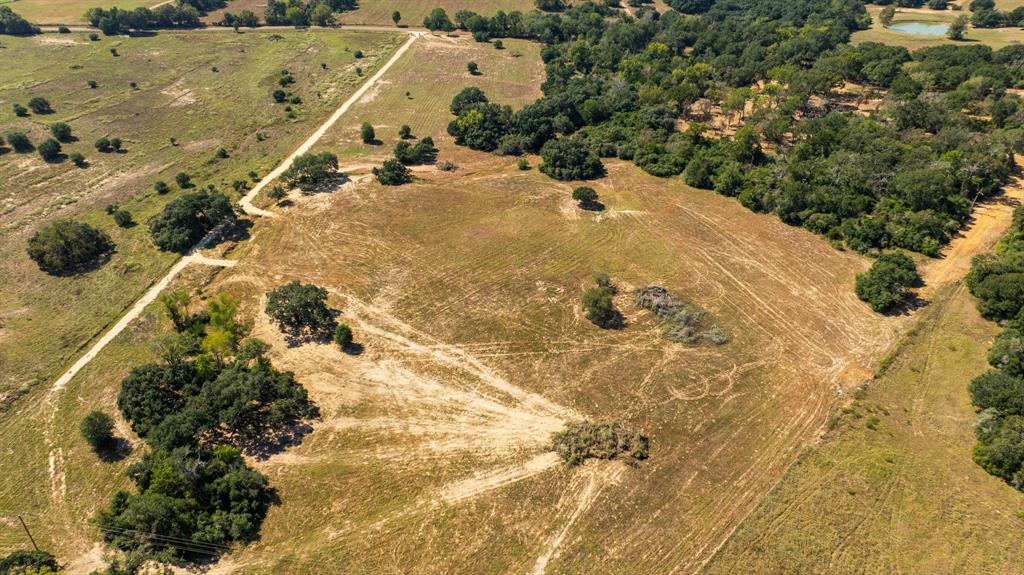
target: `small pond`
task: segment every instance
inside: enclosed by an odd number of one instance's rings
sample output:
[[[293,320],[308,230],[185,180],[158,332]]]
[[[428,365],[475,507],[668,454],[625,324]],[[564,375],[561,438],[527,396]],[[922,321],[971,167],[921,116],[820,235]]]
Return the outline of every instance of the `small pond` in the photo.
[[[945,36],[949,29],[949,23],[905,21],[891,24],[888,29],[907,34],[930,36]]]

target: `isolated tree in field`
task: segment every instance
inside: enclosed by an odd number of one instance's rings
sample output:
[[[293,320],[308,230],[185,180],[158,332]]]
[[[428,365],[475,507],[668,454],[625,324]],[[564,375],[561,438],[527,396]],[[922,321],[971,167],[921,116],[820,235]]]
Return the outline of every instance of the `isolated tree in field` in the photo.
[[[28,109],[18,103],[14,103],[12,107],[13,112],[16,116],[20,117],[24,117],[28,116]]]
[[[966,16],[962,15],[956,18],[949,26],[947,33],[947,36],[952,40],[957,40],[955,41],[963,40],[967,29],[968,20]]]
[[[84,155],[78,152],[72,152],[69,156],[69,160],[77,167],[81,168],[86,166],[86,161]]]
[[[433,9],[424,19],[424,25],[428,30],[449,32],[454,30],[454,25],[448,16],[447,12],[442,8],[437,7]]]
[[[472,61],[467,64],[467,70],[470,74],[475,76],[480,75],[479,68],[477,63]]]
[[[73,139],[71,127],[67,123],[61,122],[50,125],[50,129],[52,136],[60,142],[67,143],[72,141]]]
[[[908,256],[901,252],[891,252],[883,255],[876,259],[868,271],[857,275],[855,285],[855,292],[860,299],[868,303],[874,311],[882,313],[891,311],[904,302],[907,294],[907,289],[920,280],[914,261]]]
[[[157,194],[163,195],[169,192],[170,188],[168,184],[161,180],[154,183],[154,189]]]
[[[613,301],[614,291],[610,286],[605,286],[595,285],[585,290],[581,299],[583,308],[587,318],[593,323],[601,327],[611,327],[615,324],[618,314],[615,309]]]
[[[396,10],[392,13],[391,17],[395,25],[398,26],[402,18],[402,16],[400,12]]]
[[[112,151],[111,142],[109,138],[105,137],[101,137],[97,139],[94,145],[96,150],[102,153],[106,153]]]
[[[131,227],[134,223],[131,213],[123,209],[117,209],[112,215],[115,222],[119,227],[124,228]]]
[[[879,15],[879,20],[883,26],[887,27],[891,25],[895,16],[895,6],[889,5],[882,9]]]
[[[539,168],[541,172],[555,179],[562,180],[583,180],[597,178],[605,174],[604,166],[599,158],[589,147],[585,142],[573,139],[556,139],[546,142],[540,152],[544,161]]]
[[[114,436],[113,432],[114,424],[113,419],[105,413],[98,411],[92,411],[83,419],[80,425],[80,431],[82,436],[95,452],[100,452],[110,449],[114,444]]]
[[[17,130],[12,130],[5,133],[5,137],[8,144],[18,153],[23,153],[31,151],[33,147],[25,132]]]
[[[403,185],[412,181],[412,176],[410,170],[397,159],[388,159],[378,168],[373,168],[373,174],[382,185],[393,186]]]
[[[49,137],[38,145],[37,150],[42,159],[47,162],[55,162],[59,160],[61,156],[61,146],[59,142]]]
[[[311,191],[321,184],[332,178],[337,174],[338,162],[337,156],[330,152],[325,151],[320,153],[307,153],[295,158],[287,170],[282,173],[282,181],[288,186],[297,187],[304,191]]]
[[[56,275],[67,275],[82,271],[94,265],[111,252],[114,246],[107,234],[89,225],[72,220],[66,219],[47,224],[33,235],[28,242],[28,255],[45,272]]]
[[[175,177],[175,181],[179,188],[184,189],[193,187],[190,175],[184,172],[179,172]]]
[[[155,244],[162,250],[183,253],[190,249],[215,227],[235,217],[234,209],[226,196],[220,192],[201,191],[187,194],[173,200],[165,206],[161,214],[149,222],[150,234]]]
[[[329,337],[333,334],[336,323],[330,309],[327,305],[327,293],[325,289],[312,284],[303,284],[296,279],[289,283],[281,286],[268,293],[265,311],[269,317],[276,321],[281,329],[291,335],[298,337],[305,335],[318,339]]]
[[[341,323],[336,326],[333,338],[335,343],[343,350],[347,349],[353,343],[353,333],[351,329],[348,325]]]
[[[371,144],[375,142],[376,136],[374,128],[369,122],[364,122],[361,127],[361,138],[363,143],[367,144]]]
[[[411,127],[407,125],[402,125],[399,130],[399,135],[401,139],[409,139],[412,135]]]
[[[572,193],[572,199],[578,202],[580,207],[587,208],[592,206],[597,202],[598,196],[597,192],[592,187],[576,187]]]
[[[44,98],[38,96],[31,98],[28,102],[28,107],[36,114],[49,114],[54,112],[49,102]]]

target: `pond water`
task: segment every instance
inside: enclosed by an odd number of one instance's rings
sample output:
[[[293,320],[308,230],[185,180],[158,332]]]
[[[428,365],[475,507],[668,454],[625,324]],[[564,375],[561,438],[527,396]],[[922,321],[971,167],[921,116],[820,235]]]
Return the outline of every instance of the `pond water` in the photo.
[[[949,23],[924,22],[906,21],[891,24],[888,29],[903,33],[916,35],[935,36],[945,36],[949,29]]]

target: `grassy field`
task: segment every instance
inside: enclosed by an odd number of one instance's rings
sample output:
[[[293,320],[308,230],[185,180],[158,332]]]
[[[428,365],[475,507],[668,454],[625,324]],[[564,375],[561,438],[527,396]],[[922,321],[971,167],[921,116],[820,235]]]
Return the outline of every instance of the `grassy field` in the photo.
[[[987,368],[985,353],[999,327],[980,318],[966,289],[960,285],[940,295],[926,312],[915,334],[906,341],[889,370],[849,407],[822,444],[809,450],[727,543],[705,573],[919,573],[1018,574],[1024,561],[1024,504],[1020,493],[987,473],[971,461],[974,413],[966,390],[967,382]]]
[[[31,22],[37,24],[72,24],[85,22],[84,15],[89,8],[96,7],[109,8],[115,6],[121,8],[130,9],[158,4],[160,0],[8,0],[0,3],[7,6]]]
[[[974,42],[980,42],[997,49],[1024,42],[1024,30],[1017,28],[1004,28],[990,29],[968,28],[964,41],[955,42],[943,36],[912,35],[888,29],[882,26],[878,19],[878,15],[881,10],[880,6],[868,5],[867,10],[873,15],[873,23],[870,29],[854,33],[851,40],[855,43],[866,42],[875,42],[903,46],[911,50],[943,44],[959,44],[964,45]],[[951,21],[958,15],[965,12],[956,12],[952,11],[940,12],[928,10],[908,11],[897,10],[894,22],[918,21],[929,22]]]
[[[460,10],[467,9],[486,15],[492,15],[500,10],[507,12],[515,10],[526,12],[535,9],[533,0],[361,0],[357,10],[343,14],[340,19],[341,23],[350,24],[393,25],[392,13],[397,10],[402,14],[401,25],[422,26],[424,17],[434,8],[441,7],[447,11],[450,18],[454,18],[454,14]]]
[[[231,194],[231,182],[270,170],[366,77],[356,75],[354,51],[361,48],[368,56],[358,63],[370,74],[403,39],[397,34],[309,31],[274,36],[264,33],[164,33],[151,38],[86,41],[76,36],[6,39],[4,52],[11,65],[5,70],[0,88],[0,107],[38,95],[49,99],[56,113],[26,118],[6,117],[0,124],[0,130],[16,128],[28,131],[35,143],[43,139],[51,122],[68,121],[79,141],[65,146],[65,152],[82,151],[90,166],[79,170],[68,161],[48,165],[35,153],[0,155],[0,204],[2,208],[0,282],[9,287],[0,294],[0,396],[22,391],[54,378],[104,326],[112,322],[153,281],[164,273],[175,256],[158,252],[150,243],[144,222],[180,192],[173,183],[176,172],[189,171],[198,185],[213,183]],[[72,215],[108,230],[118,249],[111,261],[96,271],[66,279],[43,274],[25,254],[25,241],[43,221]],[[281,70],[287,68],[298,78],[293,91],[302,97],[295,120],[286,120],[283,108],[270,99]],[[126,229],[117,228],[102,208],[114,202],[129,210],[140,225]],[[124,139],[127,153],[100,154],[91,145],[99,136],[118,136]],[[151,187],[159,179],[170,182],[175,191],[159,197]],[[231,157],[215,161],[214,150],[223,146]],[[89,89],[87,80],[96,80],[97,89]],[[66,303],[71,296],[76,303],[73,310]]]
[[[445,129],[451,118],[449,107],[452,98],[465,87],[474,86],[481,88],[493,101],[519,108],[541,96],[539,88],[544,79],[544,68],[540,60],[538,44],[519,40],[505,40],[505,49],[497,51],[491,43],[476,43],[466,36],[455,38],[430,34],[420,39],[379,84],[370,90],[325,136],[317,146],[335,152],[344,163],[351,160],[360,164],[388,157],[399,140],[398,131],[403,124],[409,125],[416,137],[431,136],[437,144],[449,139]],[[362,144],[360,127],[365,121],[374,125],[379,145]],[[470,60],[479,63],[481,75],[471,76],[465,67]]]

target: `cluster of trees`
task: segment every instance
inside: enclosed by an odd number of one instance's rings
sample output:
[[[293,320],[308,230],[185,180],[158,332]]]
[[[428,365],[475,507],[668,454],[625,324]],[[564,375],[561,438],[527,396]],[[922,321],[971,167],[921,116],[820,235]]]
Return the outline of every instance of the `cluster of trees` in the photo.
[[[53,275],[69,275],[86,271],[105,261],[113,251],[114,245],[106,233],[88,224],[68,219],[62,219],[44,225],[28,240],[27,251],[29,256],[43,271]]]
[[[0,34],[23,36],[34,35],[40,33],[40,29],[27,21],[7,6],[0,6]]]
[[[338,169],[338,159],[336,155],[327,151],[319,153],[306,153],[295,158],[289,168],[283,172],[281,178],[285,185],[298,188],[305,192],[312,191],[318,186],[331,179],[339,176]]]
[[[85,15],[85,19],[93,26],[98,28],[106,35],[122,35],[129,34],[135,30],[146,30],[172,28],[196,28],[202,25],[200,18],[203,14],[191,4],[184,3],[180,4],[173,3],[161,5],[155,8],[140,7],[130,10],[113,7],[107,9],[99,7],[90,8]]]
[[[175,541],[192,540],[221,545],[254,539],[274,497],[265,477],[247,466],[241,456],[241,447],[256,449],[286,431],[289,423],[317,416],[317,410],[290,372],[278,372],[265,356],[268,346],[257,339],[245,339],[250,327],[237,318],[238,301],[224,293],[210,299],[204,312],[190,313],[190,300],[184,292],[168,292],[160,300],[176,329],[158,342],[162,361],[137,367],[125,378],[116,403],[124,416],[153,449],[127,471],[137,492],[118,491],[108,507],[99,513],[96,521],[107,540],[122,550],[162,551],[190,560],[189,546],[176,546]]]
[[[227,196],[219,192],[207,190],[200,191],[186,194],[169,202],[164,208],[161,214],[149,221],[149,230],[154,243],[162,250],[185,253],[208,233],[220,224],[233,220],[236,214]],[[178,178],[180,186],[182,178]]]
[[[434,145],[432,138],[428,137],[423,137],[415,145],[403,140],[397,143],[394,149],[395,158],[404,165],[420,165],[433,163],[436,159],[438,154],[438,150]]]
[[[966,283],[978,300],[978,308],[985,318],[1000,322],[1005,328],[996,338],[988,357],[992,370],[974,379],[969,386],[972,402],[979,411],[975,429],[978,442],[974,450],[974,460],[990,473],[1002,478],[1018,489],[1024,490],[1024,208],[1018,207],[1015,211],[1011,230],[995,253],[978,256],[974,261]]]
[[[1008,11],[1001,11],[996,8],[996,4],[994,0],[972,0],[969,7],[972,12],[971,18],[971,22],[975,27],[982,28],[1017,27],[1024,25],[1024,6],[1020,6]]]
[[[909,256],[901,252],[891,252],[879,256],[872,264],[869,270],[856,276],[855,287],[855,292],[860,299],[868,303],[874,311],[881,313],[890,312],[905,304],[908,293],[908,289],[921,280],[914,262]]]
[[[335,24],[335,12],[351,10],[357,7],[357,0],[315,0],[305,3],[301,0],[268,0],[265,11],[265,20],[268,25],[283,25],[306,26],[312,24],[320,26],[329,26]]]
[[[478,88],[467,88],[452,101],[449,131],[459,145],[503,154],[540,153],[545,161],[540,170],[560,180],[600,177],[602,156],[629,160],[660,178],[681,175],[688,184],[732,196],[752,210],[775,213],[789,224],[802,226],[858,251],[873,253],[898,247],[934,256],[964,222],[974,201],[998,192],[1012,170],[1012,149],[1022,149],[1020,101],[1005,90],[1022,80],[1019,62],[1024,53],[1017,45],[994,52],[986,46],[942,46],[915,51],[873,43],[846,45],[850,32],[867,25],[867,15],[859,1],[821,2],[755,0],[751,2],[674,2],[675,7],[698,16],[688,17],[673,11],[657,16],[609,18],[609,8],[591,3],[577,4],[561,14],[536,14],[516,22],[548,21],[547,35],[529,26],[514,32],[549,42],[541,52],[547,68],[544,97],[518,111],[490,102]],[[755,111],[732,137],[711,138],[699,120],[678,130],[678,119],[714,101],[742,118],[745,106],[756,95],[748,86],[757,80],[764,81],[755,98]],[[870,117],[828,110],[836,88],[848,80],[891,93],[882,112]],[[482,27],[474,15],[456,21]]]

